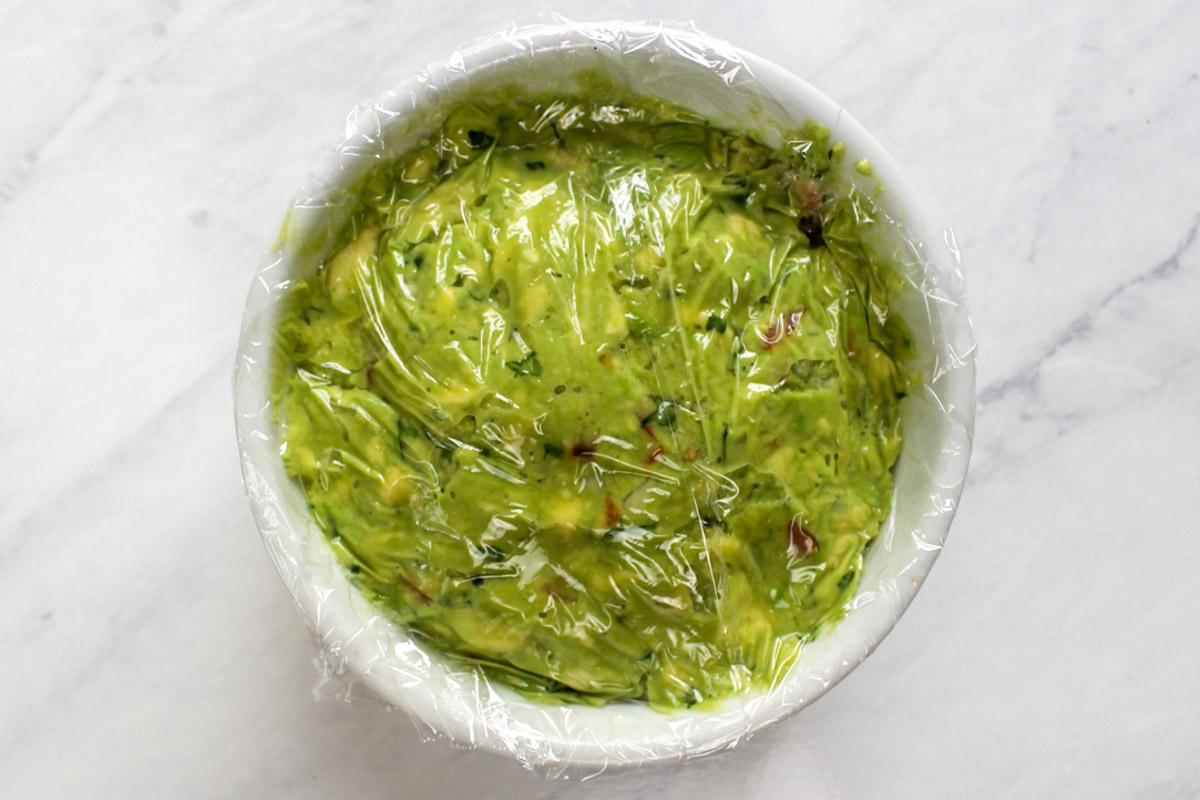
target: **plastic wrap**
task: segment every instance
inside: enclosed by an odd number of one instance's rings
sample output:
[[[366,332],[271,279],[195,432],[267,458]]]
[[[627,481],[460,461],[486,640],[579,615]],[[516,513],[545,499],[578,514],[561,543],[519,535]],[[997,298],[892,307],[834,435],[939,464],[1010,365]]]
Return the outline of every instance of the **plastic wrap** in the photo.
[[[780,68],[693,31],[647,23],[556,24],[516,28],[461,51],[351,114],[343,143],[319,161],[256,276],[247,305],[235,376],[237,426],[247,491],[268,551],[316,637],[326,672],[348,696],[360,688],[459,744],[505,753],[546,774],[675,760],[725,749],[817,698],[871,652],[907,606],[943,544],[966,475],[974,407],[974,347],[953,235],[919,203],[878,144],[835,104]],[[870,454],[825,466],[797,455],[813,435],[786,421],[791,410],[817,428],[854,413],[822,412],[812,387],[836,378],[871,396],[861,437],[830,440]],[[740,412],[719,401],[725,363],[769,399],[778,389],[795,403]],[[780,572],[826,598],[815,613],[789,617],[771,604]],[[590,148],[610,146],[635,158],[617,181],[610,170],[594,196],[583,189]],[[869,322],[858,329],[817,297],[822,269]],[[750,252],[758,231],[787,218],[800,248]],[[703,258],[683,259],[694,241],[723,250],[722,269],[742,258],[715,289]],[[346,440],[311,454],[282,435],[281,417],[310,438],[338,433]],[[890,274],[844,273],[840,265],[872,250],[883,252]],[[833,474],[861,481],[824,502],[811,489]],[[379,539],[405,556],[392,563],[354,550]],[[369,265],[386,256],[399,282],[386,291]],[[761,557],[758,530],[778,541],[778,563]],[[378,536],[341,528],[382,514]],[[553,97],[598,97],[592,105],[554,106]],[[805,628],[789,639],[773,627],[782,617]],[[707,183],[715,161],[738,180]],[[808,495],[781,483],[810,473]],[[503,104],[504,121],[478,112],[491,101]],[[890,465],[896,424],[904,431],[898,461]],[[440,175],[443,202],[421,193]],[[481,231],[470,208],[500,225]],[[732,195],[751,213],[727,213]],[[292,394],[278,369],[291,363]],[[560,639],[578,639],[580,659]]]

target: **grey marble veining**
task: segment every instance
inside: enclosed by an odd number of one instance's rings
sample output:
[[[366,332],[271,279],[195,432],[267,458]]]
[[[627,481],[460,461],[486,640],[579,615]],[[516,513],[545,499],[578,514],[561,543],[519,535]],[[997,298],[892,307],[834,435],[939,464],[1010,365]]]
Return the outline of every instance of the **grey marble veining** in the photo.
[[[872,129],[925,195],[948,212],[962,250],[980,346],[977,444],[970,480],[945,553],[909,612],[875,655],[819,703],[729,754],[701,762],[571,784],[546,782],[499,758],[426,741],[403,716],[317,697],[307,635],[260,546],[241,490],[229,392],[232,355],[250,275],[315,154],[338,137],[345,112],[463,42],[528,17],[538,6],[515,0],[427,3],[55,1],[0,3],[0,258],[4,283],[0,346],[0,591],[4,689],[0,690],[0,795],[7,797],[692,797],[1105,797],[1168,800],[1200,797],[1200,529],[1193,511],[1200,468],[1200,78],[1200,5],[1159,0],[1133,5],[1109,0],[798,3],[563,2],[556,10],[574,18],[684,18],[811,79]]]

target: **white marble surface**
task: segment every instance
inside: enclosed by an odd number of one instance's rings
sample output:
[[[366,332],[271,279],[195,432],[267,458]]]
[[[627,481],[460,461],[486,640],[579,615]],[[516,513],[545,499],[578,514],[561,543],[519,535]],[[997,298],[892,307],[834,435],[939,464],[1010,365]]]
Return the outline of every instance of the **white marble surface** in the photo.
[[[403,716],[316,698],[308,639],[257,538],[239,481],[229,382],[241,307],[252,271],[317,150],[338,137],[344,112],[457,45],[537,11],[536,3],[468,0],[441,4],[14,0],[0,3],[0,382],[0,632],[0,797],[601,797],[1200,798],[1200,528],[1192,511],[1200,498],[1200,149],[1200,5],[1162,0],[781,3],[564,1],[557,9],[570,16],[687,18],[814,81],[874,130],[925,194],[950,211],[964,255],[981,350],[977,450],[968,487],[947,549],[910,611],[876,654],[817,705],[727,755],[693,764],[573,783],[546,782],[496,757],[421,741]]]

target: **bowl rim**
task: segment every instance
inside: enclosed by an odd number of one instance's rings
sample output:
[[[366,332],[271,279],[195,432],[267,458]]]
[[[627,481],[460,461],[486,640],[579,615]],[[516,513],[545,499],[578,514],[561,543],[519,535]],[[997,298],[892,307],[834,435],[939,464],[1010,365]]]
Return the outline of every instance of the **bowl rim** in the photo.
[[[464,698],[437,697],[426,682],[413,682],[409,674],[379,667],[400,645],[387,631],[388,624],[377,617],[371,623],[387,647],[339,646],[337,669],[363,682],[387,703],[406,709],[412,716],[455,741],[517,757],[528,764],[580,767],[628,766],[671,761],[726,748],[792,714],[824,694],[863,661],[887,635],[912,600],[940,552],[962,490],[969,458],[975,403],[973,340],[957,263],[957,250],[949,228],[903,177],[891,156],[847,111],[803,79],[765,59],[699,32],[654,23],[610,21],[584,24],[566,23],[540,24],[527,29],[529,41],[558,49],[590,47],[596,36],[668,36],[699,53],[711,53],[740,62],[774,96],[803,109],[806,116],[831,126],[850,152],[867,158],[905,218],[905,230],[943,238],[946,248],[924,254],[925,259],[942,259],[941,268],[960,282],[953,288],[971,346],[947,387],[966,438],[966,450],[954,463],[949,486],[940,498],[949,510],[930,518],[922,530],[923,543],[893,590],[874,598],[876,623],[817,679],[783,687],[783,691],[732,699],[738,708],[686,713],[709,721],[724,716],[722,724],[707,725],[702,734],[692,725],[667,725],[673,733],[614,751],[613,741],[596,736],[593,729],[558,722],[533,731],[522,725],[498,732],[496,718],[475,719],[470,705],[449,709]],[[298,529],[315,527],[280,500],[269,449],[260,446],[265,415],[262,392],[249,391],[253,376],[246,364],[262,359],[252,355],[250,306],[263,284],[261,270],[248,302],[235,372],[235,404],[243,474],[258,526],[273,560],[310,626],[324,646],[364,640],[364,599],[346,583],[343,591],[318,593],[305,583],[305,542],[270,534],[284,524]],[[510,32],[469,46],[383,94],[390,108],[400,99],[422,108],[429,86],[443,80],[465,80],[523,56],[514,50]],[[381,100],[351,114],[331,174],[341,174],[340,162],[353,140],[379,136]],[[475,708],[507,704],[526,705],[544,713],[547,707],[478,679],[473,684]],[[266,258],[287,275],[290,264],[279,252]],[[329,191],[337,187],[338,178],[323,177],[316,180]],[[307,196],[303,188],[292,208]],[[269,313],[277,296],[267,302]],[[403,635],[412,648],[421,648]]]

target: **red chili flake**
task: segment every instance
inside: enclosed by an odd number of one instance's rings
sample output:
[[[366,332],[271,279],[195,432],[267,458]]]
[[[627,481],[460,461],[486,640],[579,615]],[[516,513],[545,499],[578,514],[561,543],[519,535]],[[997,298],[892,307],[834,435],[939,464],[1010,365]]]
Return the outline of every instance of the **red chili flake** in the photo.
[[[647,457],[646,464],[653,464],[662,458],[665,452],[661,445],[656,445],[656,446]]]
[[[699,449],[694,445],[689,445],[684,452],[684,458],[688,461],[693,461],[699,456]]]
[[[810,180],[798,180],[791,185],[790,191],[799,211],[803,213],[812,213],[820,211],[823,206],[823,191],[821,186],[818,182]]]
[[[416,593],[422,602],[427,605],[432,603],[432,598],[416,584],[406,577],[401,576],[401,579],[404,584],[415,593]]]
[[[577,457],[585,459],[592,459],[596,454],[595,445],[584,441],[580,441],[571,447],[571,455]]]
[[[621,515],[620,510],[616,503],[611,496],[605,496],[605,521],[609,528],[614,527],[620,521]]]
[[[764,343],[764,349],[769,350],[780,343],[785,338],[793,334],[798,328],[806,310],[802,308],[781,315],[780,319],[774,322],[761,337]]]
[[[660,441],[650,425],[648,423],[642,427],[643,432],[656,444],[660,444]]]
[[[563,602],[574,602],[577,598],[576,592],[564,581],[557,577],[543,582],[540,587],[542,591],[552,603],[554,601]]]
[[[607,367],[611,365],[612,361],[611,357],[605,353],[604,355],[600,356],[600,362],[603,366]]]
[[[798,518],[793,518],[788,524],[789,551],[794,553],[800,558],[804,558],[819,549],[819,545],[814,535],[804,527]]]
[[[824,245],[822,215],[824,200],[822,187],[819,182],[812,180],[796,180],[789,189],[798,214],[797,222],[799,230],[808,238],[810,247],[816,248]]]

